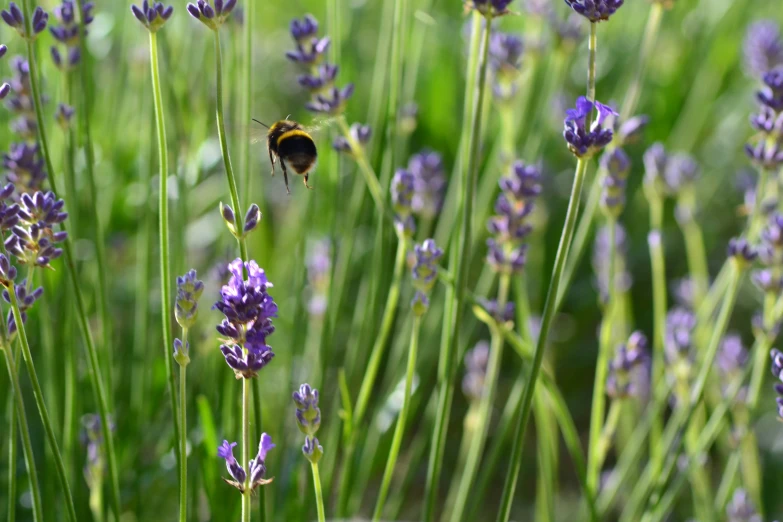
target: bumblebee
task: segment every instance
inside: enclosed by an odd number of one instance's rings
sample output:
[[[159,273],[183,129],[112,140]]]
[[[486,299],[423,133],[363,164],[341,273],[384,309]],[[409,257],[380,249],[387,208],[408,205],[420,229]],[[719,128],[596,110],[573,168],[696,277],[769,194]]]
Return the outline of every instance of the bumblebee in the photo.
[[[252,120],[262,125],[268,129],[267,136],[267,145],[272,168],[272,175],[275,175],[275,162],[279,159],[283,174],[287,192],[290,194],[288,179],[288,168],[292,169],[295,173],[304,176],[304,183],[307,188],[312,188],[308,183],[310,173],[315,168],[317,160],[317,150],[314,140],[300,123],[287,119],[278,121],[268,126],[257,120]]]

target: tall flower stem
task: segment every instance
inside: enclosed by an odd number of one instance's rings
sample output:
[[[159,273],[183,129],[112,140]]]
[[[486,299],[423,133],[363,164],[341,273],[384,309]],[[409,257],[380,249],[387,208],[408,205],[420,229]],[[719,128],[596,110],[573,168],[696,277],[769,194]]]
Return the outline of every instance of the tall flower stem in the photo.
[[[18,305],[18,301],[14,287],[7,290],[10,298],[14,321],[17,326],[18,335],[24,360],[31,383],[35,400],[44,428],[49,446],[55,465],[56,474],[65,498],[65,503],[68,519],[73,522],[77,521],[73,498],[71,493],[63,460],[59,450],[53,426],[49,417],[42,391],[33,362],[32,356],[25,329],[21,312]],[[20,420],[23,412],[17,411]],[[5,351],[10,353],[10,348]]]
[[[404,18],[408,13],[407,5],[409,0],[395,0],[394,5],[394,11],[392,25],[391,49],[389,69],[389,92],[386,121],[386,153],[388,157],[384,158],[381,179],[382,186],[387,186],[392,171],[399,161],[395,156],[397,136],[397,127],[399,112],[400,91],[403,69],[404,47],[407,41],[406,26]]]
[[[566,259],[576,223],[576,216],[585,175],[588,159],[580,158],[577,163],[573,185],[565,221],[558,248],[543,312],[540,332],[529,377],[522,400],[517,405],[515,416],[517,420],[510,457],[510,465],[505,482],[497,522],[508,522],[520,467],[522,460],[522,452],[526,428],[530,415],[533,396],[540,371],[552,322],[555,314],[555,300],[562,277]]]
[[[502,358],[504,341],[503,335],[499,330],[502,326],[493,329],[491,336],[491,345],[485,380],[485,386],[479,404],[475,430],[471,437],[464,469],[460,479],[458,493],[449,519],[453,522],[460,522],[463,518],[465,507],[475,482],[476,475],[486,441]],[[498,310],[504,310],[507,301],[510,283],[510,277],[507,273],[500,276],[497,302]]]
[[[663,6],[658,2],[654,2],[651,7],[638,56],[636,60],[637,68],[632,81],[628,88],[620,110],[620,121],[625,121],[636,111],[645,75],[657,37],[663,12]],[[594,223],[598,210],[602,183],[606,173],[606,169],[600,168],[597,173],[591,185],[583,216],[576,231],[571,254],[569,258],[564,277],[564,282],[556,301],[556,310],[559,310],[561,304],[587,246],[591,229]],[[618,144],[616,135],[615,141],[606,148],[610,150]]]
[[[437,485],[445,443],[445,437],[453,392],[455,359],[458,350],[460,319],[464,312],[472,236],[474,196],[480,161],[482,114],[487,81],[488,55],[492,21],[475,11],[473,15],[473,33],[472,42],[478,43],[481,33],[481,45],[472,45],[468,68],[468,76],[466,88],[466,100],[462,134],[463,143],[467,143],[467,157],[461,158],[463,171],[458,196],[458,210],[461,215],[458,244],[451,246],[450,269],[456,276],[453,302],[449,307],[442,338],[441,355],[445,360],[440,375],[438,408],[433,436],[433,448],[430,454],[424,520],[428,522],[433,520],[435,504],[437,497]],[[476,92],[474,100],[468,101],[471,92]],[[478,70],[478,77],[473,73]]]
[[[82,106],[78,114],[84,134],[85,160],[85,168],[90,192],[92,216],[90,216],[95,230],[95,243],[98,274],[98,281],[97,304],[100,317],[103,346],[105,356],[107,377],[107,387],[110,393],[109,398],[110,404],[113,387],[112,373],[113,369],[113,356],[111,340],[111,317],[108,306],[108,298],[105,244],[105,239],[98,206],[99,199],[94,174],[94,154],[89,115],[90,77],[86,64],[88,56],[86,45],[86,30],[83,15],[83,0],[76,0],[77,6],[76,12],[79,17],[81,35],[79,39],[81,51],[81,62],[80,67],[82,87]],[[50,177],[55,174],[50,171]]]
[[[602,431],[604,423],[606,383],[609,363],[613,350],[613,342],[612,337],[616,303],[616,295],[615,274],[617,253],[616,242],[617,219],[613,217],[609,217],[607,225],[609,230],[609,256],[608,299],[600,332],[599,350],[596,367],[592,401],[587,474],[587,484],[591,491],[597,491],[600,470],[603,459],[601,455]]]
[[[344,137],[348,141],[362,175],[373,199],[379,214],[393,218],[391,211],[388,207],[383,194],[383,190],[375,172],[372,168],[366,156],[364,147],[354,139],[344,115],[341,114],[338,118],[338,124]]]
[[[245,240],[242,236],[243,232],[243,215],[239,199],[237,185],[233,170],[228,148],[224,122],[223,91],[222,55],[219,30],[214,30],[214,48],[216,68],[216,112],[217,126],[222,156],[227,178],[233,210],[235,211],[235,228],[240,251],[240,256],[244,262],[248,261],[248,254]],[[248,464],[245,460],[244,465]]]
[[[678,198],[678,208],[684,209],[684,216],[678,220],[683,234],[690,277],[694,286],[693,305],[694,309],[698,309],[703,301],[709,286],[709,272],[707,264],[707,258],[702,228],[695,218],[696,200],[693,188],[689,187],[682,190]]]
[[[317,508],[318,518],[318,522],[325,522],[326,519],[325,514],[323,494],[320,477],[318,463],[311,463],[311,467],[312,471]]]
[[[596,459],[596,466],[599,472],[605,460],[615,434],[622,409],[622,401],[618,400],[614,400],[610,406],[606,421],[601,432],[595,451]],[[595,491],[594,485],[591,490]]]
[[[246,118],[250,117],[252,109],[252,73],[253,47],[252,43],[253,21],[255,2],[245,2],[244,9],[243,47],[242,70],[241,115]],[[242,170],[244,187],[243,207],[248,207],[250,203],[251,183],[250,149],[251,142],[249,131],[246,129],[240,147],[240,161]],[[266,198],[261,198],[263,204]]]
[[[421,322],[421,318],[417,316],[413,321],[408,357],[405,385],[402,405],[398,417],[384,473],[373,516],[373,522],[378,522],[381,518],[383,509],[398,459],[410,407],[410,398],[415,371]]]
[[[12,393],[15,403],[16,416],[22,441],[22,447],[31,490],[33,518],[34,522],[43,522],[42,500],[28,424],[25,411],[21,385],[19,381],[16,363],[12,352],[13,348],[4,340],[0,349],[4,354],[7,368],[12,388]],[[14,473],[16,461],[11,461],[8,468]],[[8,497],[8,502],[15,505],[16,497]],[[13,519],[13,513],[9,505],[9,521]],[[16,437],[15,431],[12,437]]]
[[[650,199],[650,224],[651,230],[648,237],[648,242],[650,250],[653,283],[653,333],[652,356],[652,382],[654,386],[664,377],[664,341],[666,333],[666,315],[667,299],[665,265],[662,234],[663,210],[663,199],[655,193]],[[655,479],[660,471],[665,453],[660,444],[660,440],[663,423],[663,414],[654,420],[650,436],[650,458],[652,479]]]
[[[171,297],[170,242],[169,237],[168,200],[168,156],[166,138],[165,120],[161,90],[158,56],[157,35],[154,31],[150,33],[151,71],[157,129],[158,145],[158,153],[160,165],[159,178],[159,229],[160,251],[161,301],[161,314],[163,337],[163,351],[170,398],[175,440],[180,440],[180,434],[183,427],[179,423],[176,385],[172,361],[171,352],[173,345],[170,308],[172,302]],[[179,453],[179,445],[175,451],[179,466],[184,456]]]
[[[249,462],[250,448],[250,397],[252,392],[251,387],[251,380],[243,377],[242,382],[242,461],[245,466]],[[249,485],[250,473],[247,473],[242,496],[242,522],[249,522],[251,519],[251,491]]]
[[[7,478],[8,490],[8,505],[7,518],[8,522],[15,522],[16,503],[17,493],[17,471],[16,467],[17,461],[18,438],[17,431],[17,404],[15,400],[16,390],[12,381],[12,396],[9,402],[9,407],[8,438],[9,443],[8,454],[8,474]],[[9,377],[13,380],[13,374],[9,373]],[[7,348],[0,348],[1,351]]]
[[[180,490],[179,501],[180,514],[179,517],[180,522],[187,522],[187,447],[186,396],[186,384],[187,364],[180,365],[179,384],[179,404],[180,424],[179,453]],[[188,329],[183,327],[182,338],[183,346],[187,346],[188,338]]]
[[[595,102],[596,68],[597,36],[597,22],[590,22],[590,28],[588,45],[587,92],[587,97],[591,102]]]

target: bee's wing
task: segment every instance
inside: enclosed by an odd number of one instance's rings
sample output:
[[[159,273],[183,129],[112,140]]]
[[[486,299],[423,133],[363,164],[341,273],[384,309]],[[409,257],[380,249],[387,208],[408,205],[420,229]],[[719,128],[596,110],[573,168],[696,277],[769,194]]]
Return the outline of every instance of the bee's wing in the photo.
[[[312,133],[317,133],[323,129],[327,128],[335,124],[337,120],[337,116],[326,116],[324,117],[320,117],[313,119],[311,123],[305,127],[305,131]]]
[[[266,143],[268,134],[268,130],[264,128],[257,125],[250,125],[245,129],[250,139],[251,143]]]

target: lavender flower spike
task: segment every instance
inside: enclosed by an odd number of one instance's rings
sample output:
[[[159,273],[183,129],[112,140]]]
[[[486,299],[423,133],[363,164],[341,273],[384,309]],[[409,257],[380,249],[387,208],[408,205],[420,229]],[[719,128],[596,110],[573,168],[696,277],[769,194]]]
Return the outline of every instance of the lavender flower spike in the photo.
[[[745,61],[744,64],[747,70],[752,76],[759,77],[779,65],[783,65],[783,42],[778,24],[772,20],[759,20],[748,27],[743,47]]]
[[[309,384],[306,383],[301,385],[298,391],[293,392],[292,396],[296,407],[296,414],[297,424],[301,432],[309,436],[314,436],[319,429],[321,420],[320,411],[318,407],[319,393],[317,389],[312,388]]]
[[[623,4],[625,0],[565,0],[566,4],[577,13],[588,19],[592,24],[603,20],[608,20],[610,16],[614,14]]]
[[[157,32],[170,18],[173,13],[173,6],[166,7],[162,2],[154,2],[150,3],[149,0],[143,0],[141,7],[131,4],[131,11],[138,21],[143,25],[151,32]]]
[[[197,279],[197,274],[196,270],[192,269],[182,276],[178,276],[176,281],[177,287],[177,293],[175,301],[175,317],[179,325],[184,329],[191,328],[195,323],[198,312],[198,301],[204,290],[204,282]]]
[[[608,124],[609,119],[618,115],[612,108],[596,101],[595,104],[582,95],[577,100],[575,108],[567,110],[564,122],[564,130],[563,135],[571,151],[579,158],[589,158],[602,149],[611,142],[613,136],[612,125]],[[586,126],[588,118],[594,107],[598,114],[588,129]]]
[[[395,227],[400,235],[404,237],[412,237],[415,232],[416,228],[412,213],[415,180],[413,175],[408,169],[398,169],[395,174],[391,182],[391,197],[395,214]]]

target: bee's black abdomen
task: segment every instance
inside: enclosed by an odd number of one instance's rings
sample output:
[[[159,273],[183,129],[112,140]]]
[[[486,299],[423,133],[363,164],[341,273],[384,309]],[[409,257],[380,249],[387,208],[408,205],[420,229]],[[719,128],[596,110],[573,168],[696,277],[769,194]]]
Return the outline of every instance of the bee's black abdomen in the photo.
[[[314,142],[311,137],[299,134],[289,136],[284,136],[277,145],[277,154],[295,171],[299,174],[303,174],[310,170],[316,162],[317,156],[317,150]]]

